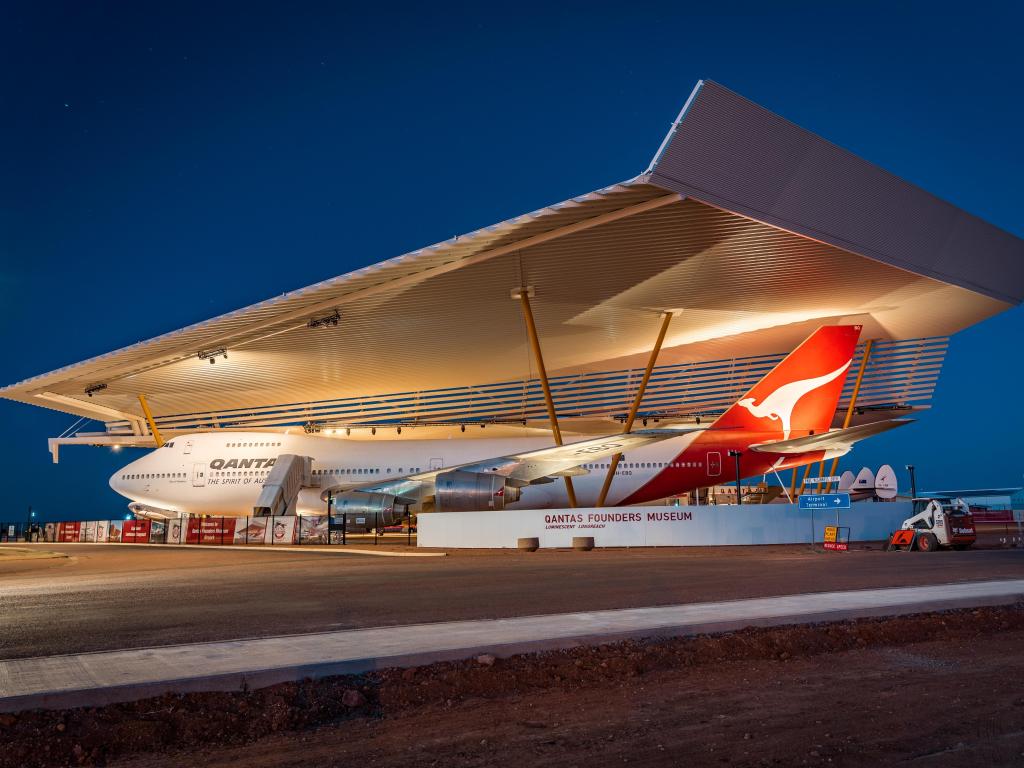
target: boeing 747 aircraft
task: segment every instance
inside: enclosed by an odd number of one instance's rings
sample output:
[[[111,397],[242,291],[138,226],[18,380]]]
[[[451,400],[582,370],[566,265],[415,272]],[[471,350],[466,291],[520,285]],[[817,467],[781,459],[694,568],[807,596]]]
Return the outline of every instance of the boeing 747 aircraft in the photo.
[[[623,506],[651,501],[731,480],[734,452],[740,452],[742,475],[749,477],[845,455],[857,440],[906,424],[907,420],[880,421],[839,430],[830,429],[860,334],[861,326],[825,326],[816,331],[711,425],[639,430],[552,447],[548,438],[525,438],[456,440],[350,441],[329,437],[261,432],[213,432],[179,436],[116,473],[110,480],[111,487],[134,502],[129,507],[140,516],[175,517],[186,514],[244,516],[264,514],[324,514],[328,498],[335,513],[375,514],[384,525],[403,516],[405,509],[449,511],[567,507],[567,491],[561,477],[572,476],[579,507],[594,506],[613,455],[622,454],[606,504]]]

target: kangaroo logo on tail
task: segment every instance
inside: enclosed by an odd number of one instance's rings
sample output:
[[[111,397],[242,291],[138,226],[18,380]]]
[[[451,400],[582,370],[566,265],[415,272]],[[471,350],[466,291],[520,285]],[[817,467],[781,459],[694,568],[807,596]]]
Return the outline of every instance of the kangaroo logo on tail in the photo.
[[[741,406],[757,418],[765,418],[782,422],[783,440],[789,439],[792,414],[798,401],[808,393],[825,385],[834,380],[845,372],[851,364],[852,359],[834,371],[819,377],[791,382],[780,387],[763,399],[761,403],[755,404],[755,398],[749,397],[738,401],[737,405]]]

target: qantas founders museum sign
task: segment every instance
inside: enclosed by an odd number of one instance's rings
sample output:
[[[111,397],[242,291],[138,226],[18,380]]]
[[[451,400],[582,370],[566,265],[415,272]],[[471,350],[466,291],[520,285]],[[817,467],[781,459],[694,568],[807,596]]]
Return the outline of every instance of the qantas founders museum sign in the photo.
[[[418,544],[427,547],[516,548],[518,538],[537,537],[541,547],[570,547],[575,536],[592,536],[597,547],[658,546],[699,546],[808,543],[814,525],[814,541],[824,541],[826,526],[835,524],[795,504],[762,504],[737,506],[662,506],[560,510],[523,510],[510,513],[476,512],[425,513],[418,516]],[[845,517],[849,540],[884,540],[911,512],[911,504],[903,502],[859,503]]]

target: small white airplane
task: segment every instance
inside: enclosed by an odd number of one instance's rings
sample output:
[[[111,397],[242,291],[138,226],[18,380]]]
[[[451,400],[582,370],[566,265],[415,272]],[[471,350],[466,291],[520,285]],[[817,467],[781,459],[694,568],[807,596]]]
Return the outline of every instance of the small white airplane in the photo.
[[[839,430],[829,430],[859,336],[861,326],[827,326],[818,329],[711,425],[639,430],[552,447],[546,437],[456,440],[353,441],[323,436],[252,432],[212,432],[178,436],[114,474],[110,487],[133,501],[129,508],[141,517],[171,518],[187,515],[249,516],[275,514],[324,515],[332,502],[332,514],[373,515],[383,526],[401,519],[407,509],[446,511],[555,508],[567,507],[567,492],[560,478],[571,476],[579,507],[595,505],[613,455],[622,454],[606,504],[613,507],[648,502],[735,479],[733,457],[739,451],[743,476],[748,477],[845,455],[856,441],[905,424],[907,420],[880,421]]]

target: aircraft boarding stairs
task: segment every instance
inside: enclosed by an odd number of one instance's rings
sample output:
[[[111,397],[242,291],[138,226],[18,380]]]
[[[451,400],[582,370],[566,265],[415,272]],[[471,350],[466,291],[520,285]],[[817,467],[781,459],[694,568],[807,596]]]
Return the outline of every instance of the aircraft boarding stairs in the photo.
[[[254,506],[253,516],[261,516],[296,515],[296,504],[300,490],[304,487],[313,487],[312,457],[289,454],[281,454],[277,458],[265,481],[261,492]]]

